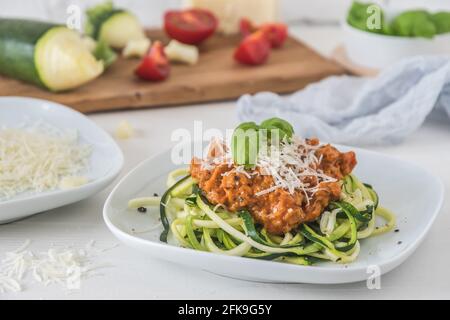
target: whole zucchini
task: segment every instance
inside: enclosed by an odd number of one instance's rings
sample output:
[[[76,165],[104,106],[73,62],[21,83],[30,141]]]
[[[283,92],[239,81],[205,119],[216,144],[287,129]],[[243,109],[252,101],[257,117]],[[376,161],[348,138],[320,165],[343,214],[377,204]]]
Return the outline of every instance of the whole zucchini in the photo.
[[[85,46],[80,35],[76,32],[60,25],[37,21],[17,19],[6,19],[0,18],[0,73],[4,75],[32,83],[53,91],[60,91],[75,88],[94,79],[102,73],[104,68],[102,61],[98,61]]]
[[[86,12],[87,20],[85,27],[85,33],[95,39],[104,42],[113,48],[120,49],[124,48],[130,40],[139,40],[145,38],[145,34],[141,25],[136,17],[128,11],[121,9],[114,8],[112,1],[108,1],[88,9]]]

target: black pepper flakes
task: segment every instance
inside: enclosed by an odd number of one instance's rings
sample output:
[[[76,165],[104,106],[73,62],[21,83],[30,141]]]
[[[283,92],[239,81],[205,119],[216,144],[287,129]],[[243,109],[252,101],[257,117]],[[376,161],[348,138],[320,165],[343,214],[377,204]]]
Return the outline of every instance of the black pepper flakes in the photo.
[[[397,233],[401,230],[397,229],[395,230],[393,231]]]
[[[159,195],[156,193],[153,194],[154,197],[158,197]]]
[[[400,245],[402,244],[402,241],[398,241],[397,244]]]
[[[138,212],[142,213],[146,213],[147,211],[148,210],[144,207],[140,207],[136,210],[138,210]]]

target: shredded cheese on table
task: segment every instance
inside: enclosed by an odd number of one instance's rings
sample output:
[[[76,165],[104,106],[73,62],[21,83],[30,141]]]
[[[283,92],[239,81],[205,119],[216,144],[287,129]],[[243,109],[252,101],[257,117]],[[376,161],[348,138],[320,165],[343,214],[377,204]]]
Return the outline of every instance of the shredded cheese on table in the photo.
[[[120,122],[116,130],[115,134],[118,139],[126,140],[132,137],[134,133],[134,130],[132,126],[128,121],[124,120]]]
[[[0,201],[10,199],[22,193],[38,193],[53,190],[59,187],[62,180],[73,176],[78,177],[88,168],[91,151],[91,146],[79,144],[76,132],[63,132],[47,125],[40,124],[26,128],[0,128]]]
[[[81,289],[81,281],[94,275],[96,270],[112,266],[108,264],[94,264],[92,261],[96,255],[114,247],[101,250],[94,247],[95,242],[91,241],[83,248],[61,248],[51,247],[46,252],[36,253],[28,249],[31,243],[28,239],[23,246],[13,251],[6,253],[4,259],[0,261],[0,293],[23,291],[26,276],[30,275],[34,281],[45,286],[56,284],[60,285],[68,291]]]

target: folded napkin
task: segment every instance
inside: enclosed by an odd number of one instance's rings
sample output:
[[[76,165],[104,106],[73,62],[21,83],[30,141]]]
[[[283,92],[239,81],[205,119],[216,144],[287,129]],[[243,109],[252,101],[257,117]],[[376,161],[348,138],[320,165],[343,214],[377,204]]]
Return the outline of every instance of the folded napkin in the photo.
[[[311,85],[288,97],[281,97],[273,93],[266,92],[242,96],[238,101],[238,117],[240,121],[259,121],[276,116],[287,120],[292,123],[298,135],[306,137],[317,137],[325,141],[355,145],[372,144],[389,144],[398,143],[421,126],[427,116],[434,108],[445,110],[450,118],[450,58],[442,56],[415,57],[401,62],[387,69],[375,78],[366,78],[350,76],[333,76]]]

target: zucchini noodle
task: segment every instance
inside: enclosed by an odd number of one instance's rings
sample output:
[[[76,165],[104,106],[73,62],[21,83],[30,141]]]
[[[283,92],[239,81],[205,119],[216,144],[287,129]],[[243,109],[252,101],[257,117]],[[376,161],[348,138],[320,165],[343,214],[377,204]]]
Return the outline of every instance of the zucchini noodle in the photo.
[[[249,212],[245,210],[234,213],[219,205],[215,206],[211,205],[201,192],[195,180],[189,176],[189,170],[182,168],[170,173],[167,180],[168,189],[162,197],[137,198],[129,201],[129,208],[150,207],[159,207],[164,230],[161,236],[162,241],[166,242],[169,230],[178,243],[183,247],[220,254],[276,261],[300,265],[310,265],[319,261],[330,261],[338,263],[349,263],[357,259],[361,249],[360,240],[388,232],[395,227],[396,221],[395,216],[388,210],[380,206],[378,196],[372,187],[363,183],[354,175],[348,175],[341,181],[341,199],[330,204],[316,221],[302,224],[284,235],[271,235],[256,225]]]

